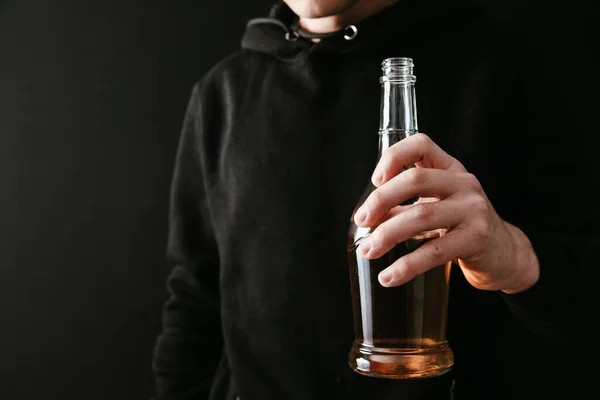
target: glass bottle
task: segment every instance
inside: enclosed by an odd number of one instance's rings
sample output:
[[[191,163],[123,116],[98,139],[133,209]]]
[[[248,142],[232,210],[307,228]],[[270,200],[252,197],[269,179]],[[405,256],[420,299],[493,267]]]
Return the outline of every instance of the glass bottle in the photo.
[[[398,245],[378,259],[370,260],[361,257],[357,252],[358,244],[367,237],[375,227],[363,228],[354,224],[354,213],[376,187],[369,183],[352,215],[348,241],[349,268],[352,296],[355,338],[349,354],[349,364],[354,371],[364,375],[388,378],[419,378],[437,376],[449,371],[454,363],[453,354],[445,338],[451,261],[434,268],[397,287],[385,288],[378,281],[378,274],[402,256],[416,249],[424,243],[440,236],[442,231],[425,231]],[[382,86],[380,114],[378,161],[387,149],[404,139],[418,132],[415,90],[416,77],[413,73],[413,60],[409,58],[388,58],[382,62],[383,75],[380,80]],[[414,198],[402,205],[410,205],[420,199]]]

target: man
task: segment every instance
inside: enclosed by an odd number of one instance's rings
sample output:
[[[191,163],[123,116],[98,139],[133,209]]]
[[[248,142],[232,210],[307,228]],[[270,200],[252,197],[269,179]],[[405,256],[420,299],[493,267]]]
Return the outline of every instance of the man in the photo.
[[[575,393],[587,380],[573,379],[586,352],[584,337],[589,326],[584,316],[591,303],[590,269],[599,216],[594,207],[578,206],[594,182],[580,141],[565,140],[564,133],[579,127],[567,98],[538,49],[466,2],[423,0],[288,0],[273,7],[268,17],[250,20],[239,51],[217,64],[194,88],[185,118],[173,181],[168,252],[173,269],[168,281],[170,297],[164,311],[164,328],[155,348],[154,370],[157,382],[157,399],[291,399],[437,399],[452,392],[455,399],[509,399],[545,398],[564,389]],[[424,229],[447,228],[449,233],[396,262],[378,278],[383,286],[396,286],[447,260],[454,260],[447,337],[456,357],[452,376],[422,381],[389,380],[364,377],[351,371],[346,360],[354,336],[346,253],[346,236],[353,207],[369,178],[378,188],[355,217],[358,224],[375,227],[389,210],[410,195],[435,196],[441,199],[400,214],[378,227],[360,251],[368,258],[378,258],[395,244]],[[381,61],[387,57],[411,57],[415,62],[420,133],[395,145],[379,162],[375,173]],[[400,174],[402,167],[417,162],[422,168]]]

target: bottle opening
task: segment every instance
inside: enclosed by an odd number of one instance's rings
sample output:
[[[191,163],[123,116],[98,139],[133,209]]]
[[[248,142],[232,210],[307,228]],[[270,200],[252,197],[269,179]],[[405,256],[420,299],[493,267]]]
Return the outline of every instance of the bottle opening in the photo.
[[[416,77],[413,73],[414,64],[412,58],[398,57],[384,59],[382,63],[383,76],[381,78],[381,82],[412,83],[416,82]]]

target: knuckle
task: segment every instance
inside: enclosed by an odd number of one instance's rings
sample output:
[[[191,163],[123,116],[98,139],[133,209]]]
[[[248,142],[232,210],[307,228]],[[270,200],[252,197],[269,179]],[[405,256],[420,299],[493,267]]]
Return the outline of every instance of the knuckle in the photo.
[[[382,190],[378,189],[374,191],[373,191],[370,197],[369,201],[371,210],[376,210],[380,209],[384,207],[386,203],[386,197]]]
[[[415,141],[419,144],[423,146],[428,146],[432,141],[429,136],[424,133],[420,132],[413,135]]]
[[[411,168],[403,172],[404,178],[408,184],[413,185],[420,185],[426,182],[428,178],[428,174],[426,169],[422,168]]]
[[[474,174],[467,172],[463,174],[463,179],[465,183],[465,184],[468,188],[473,189],[479,191],[481,190],[481,185],[478,179]]]
[[[470,210],[476,214],[482,214],[487,215],[487,214],[489,210],[489,204],[486,198],[482,196],[478,195],[472,197],[469,203],[469,206]]]
[[[444,251],[442,247],[439,242],[440,241],[435,240],[428,242],[428,250],[430,259],[435,262],[442,259]]]
[[[480,219],[473,222],[471,227],[471,231],[475,237],[478,242],[486,243],[490,236],[490,232],[489,225],[484,219]]]
[[[416,271],[416,267],[415,265],[409,256],[405,256],[398,260],[397,267],[400,272],[408,279],[411,279],[417,275]]]
[[[376,250],[387,245],[390,241],[390,235],[388,231],[385,226],[379,226],[371,235],[371,240],[372,248]]]
[[[421,221],[426,221],[431,220],[434,214],[434,210],[431,204],[427,203],[423,203],[415,205],[412,207],[412,211],[414,214],[415,218],[416,218]]]

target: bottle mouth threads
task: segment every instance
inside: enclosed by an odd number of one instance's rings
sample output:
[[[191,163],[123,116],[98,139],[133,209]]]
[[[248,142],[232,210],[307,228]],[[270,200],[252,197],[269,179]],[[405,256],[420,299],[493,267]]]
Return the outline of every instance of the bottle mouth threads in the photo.
[[[413,73],[414,64],[411,58],[396,57],[385,59],[382,63],[382,67],[383,75],[380,80],[381,82],[412,83],[416,82],[416,77]]]

